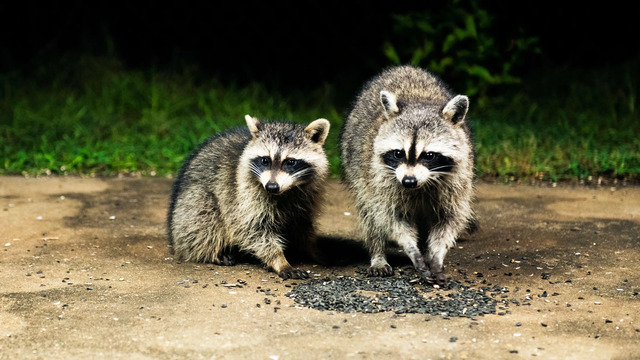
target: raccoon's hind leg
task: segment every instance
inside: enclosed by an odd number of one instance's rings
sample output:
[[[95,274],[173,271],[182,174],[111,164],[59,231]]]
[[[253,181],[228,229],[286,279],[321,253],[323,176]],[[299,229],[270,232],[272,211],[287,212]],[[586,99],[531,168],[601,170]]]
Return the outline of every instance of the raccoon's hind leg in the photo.
[[[229,264],[229,259],[224,257],[225,252],[227,235],[222,222],[217,200],[213,194],[197,188],[190,188],[185,190],[181,196],[177,198],[169,226],[171,234],[173,252],[180,261],[189,261],[220,264]]]

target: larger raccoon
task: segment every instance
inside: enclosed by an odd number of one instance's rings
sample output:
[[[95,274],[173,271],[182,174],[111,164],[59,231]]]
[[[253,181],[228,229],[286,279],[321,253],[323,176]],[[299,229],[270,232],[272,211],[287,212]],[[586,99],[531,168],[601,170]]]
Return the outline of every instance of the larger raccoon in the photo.
[[[246,118],[247,128],[231,130],[211,138],[199,146],[185,162],[173,186],[168,215],[169,242],[177,258],[184,261],[207,262],[231,266],[238,251],[252,254],[283,278],[307,278],[308,272],[291,267],[284,254],[285,247],[300,246],[313,249],[315,240],[314,217],[318,211],[321,193],[328,171],[328,164],[323,147],[330,125],[326,119],[318,119],[305,126],[283,122],[261,122],[247,114]]]
[[[469,103],[468,97],[461,95],[454,96],[440,80],[426,71],[410,66],[401,66],[388,69],[370,81],[358,96],[345,122],[340,141],[345,183],[353,194],[362,230],[371,259],[370,276],[390,276],[393,271],[387,261],[385,252],[387,241],[391,240],[400,245],[422,277],[429,279],[434,276],[438,284],[446,283],[443,264],[446,253],[461,233],[475,225],[475,217],[471,206],[474,195],[474,157],[470,131],[465,120]]]

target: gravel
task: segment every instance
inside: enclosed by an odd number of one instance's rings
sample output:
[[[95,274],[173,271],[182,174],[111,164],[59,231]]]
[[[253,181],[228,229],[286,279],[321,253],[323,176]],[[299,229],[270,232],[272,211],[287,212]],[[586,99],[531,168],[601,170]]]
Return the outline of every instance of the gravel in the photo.
[[[300,305],[314,309],[352,313],[356,312],[365,313],[374,313],[390,311],[400,314],[407,313],[413,313],[437,315],[448,317],[473,317],[496,313],[496,306],[498,302],[492,297],[505,292],[500,286],[474,288],[463,285],[455,281],[450,281],[445,288],[436,289],[423,283],[419,279],[404,275],[379,278],[362,278],[347,276],[310,280],[295,287],[285,295],[292,299]]]

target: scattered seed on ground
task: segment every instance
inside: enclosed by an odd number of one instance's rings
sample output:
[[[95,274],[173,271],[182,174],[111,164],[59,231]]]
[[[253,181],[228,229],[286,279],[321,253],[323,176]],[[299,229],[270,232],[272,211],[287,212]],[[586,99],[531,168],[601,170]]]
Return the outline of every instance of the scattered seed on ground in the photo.
[[[429,286],[421,286],[420,290],[412,284],[413,278],[407,275],[381,278],[361,278],[346,276],[330,279],[312,279],[295,287],[285,295],[301,305],[318,310],[336,311],[348,313],[358,312],[365,313],[374,313],[392,311],[397,314],[414,313],[437,315],[445,317],[472,317],[488,314],[495,314],[498,301],[492,298],[498,294],[502,294],[507,290],[496,285],[492,287],[484,286],[477,289],[463,285],[455,281],[451,281],[443,288],[436,290]]]

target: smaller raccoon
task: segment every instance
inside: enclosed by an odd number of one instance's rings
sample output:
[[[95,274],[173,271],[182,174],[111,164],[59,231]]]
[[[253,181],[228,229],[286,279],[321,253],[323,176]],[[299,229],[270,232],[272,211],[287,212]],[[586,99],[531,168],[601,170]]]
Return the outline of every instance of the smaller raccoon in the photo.
[[[440,285],[446,282],[443,263],[445,255],[460,234],[476,226],[475,217],[471,205],[474,196],[473,177],[474,157],[470,130],[465,120],[469,103],[467,96],[453,94],[439,79],[427,72],[413,66],[399,66],[387,70],[369,82],[358,96],[350,113],[345,121],[340,141],[345,183],[353,194],[365,240],[371,259],[370,276],[387,276],[393,273],[386,259],[386,246],[390,240],[400,245],[422,277],[429,279],[433,276]]]
[[[306,126],[285,122],[263,122],[248,115],[244,117],[248,127],[228,131],[212,137],[201,144],[184,163],[173,186],[168,215],[168,230],[169,242],[177,258],[183,261],[206,262],[222,265],[234,265],[234,256],[245,252],[254,256],[284,279],[309,277],[306,271],[293,268],[284,256],[287,248],[313,252],[315,248],[315,217],[319,209],[323,187],[328,171],[328,163],[323,148],[330,126],[326,119],[318,119]]]

